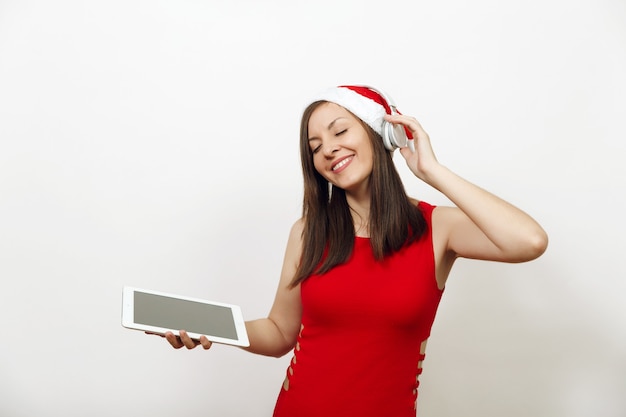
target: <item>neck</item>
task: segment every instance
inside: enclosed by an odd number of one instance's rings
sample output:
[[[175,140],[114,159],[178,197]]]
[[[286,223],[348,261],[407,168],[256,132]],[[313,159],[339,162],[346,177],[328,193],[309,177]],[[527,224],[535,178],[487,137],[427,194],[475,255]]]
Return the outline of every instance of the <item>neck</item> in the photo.
[[[370,203],[369,195],[367,198],[362,198],[356,199],[353,195],[347,194],[346,197],[352,216],[355,232],[356,235],[362,237],[369,237],[369,225]]]

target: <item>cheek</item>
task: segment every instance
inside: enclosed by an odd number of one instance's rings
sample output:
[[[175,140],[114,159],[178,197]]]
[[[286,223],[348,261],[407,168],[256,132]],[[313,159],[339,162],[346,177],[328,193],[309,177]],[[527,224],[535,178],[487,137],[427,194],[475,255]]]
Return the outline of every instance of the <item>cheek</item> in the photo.
[[[313,165],[316,171],[323,176],[323,164],[322,166],[323,161],[321,161],[321,158],[316,155],[314,155],[312,161],[313,159]]]
[[[313,158],[313,163],[315,171],[325,179],[330,182],[331,181],[325,170],[325,162],[323,156],[320,156],[318,159],[315,155]]]

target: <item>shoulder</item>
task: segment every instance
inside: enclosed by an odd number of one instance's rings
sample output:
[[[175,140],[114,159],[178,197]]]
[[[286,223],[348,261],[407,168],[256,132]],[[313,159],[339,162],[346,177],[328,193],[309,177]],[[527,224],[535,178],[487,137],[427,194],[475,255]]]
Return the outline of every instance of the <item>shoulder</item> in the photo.
[[[461,221],[465,217],[461,210],[455,207],[449,206],[437,206],[432,208],[432,222],[435,228],[440,232],[449,233],[450,229],[454,227],[454,225]]]
[[[303,238],[303,234],[305,226],[305,222],[304,218],[301,218],[295,221],[290,230],[287,246],[287,254],[295,258],[299,258],[301,251]]]
[[[303,243],[302,235],[304,228],[304,219],[300,218],[291,227],[284,255],[283,264],[283,270],[281,278],[282,285],[289,286],[293,279],[301,259]]]
[[[304,232],[305,224],[305,219],[302,217],[295,221],[290,230],[290,241],[294,238],[298,239],[296,240],[301,240],[303,232]]]
[[[433,240],[438,242],[443,253],[451,252],[458,253],[453,248],[453,241],[460,237],[467,241],[470,246],[477,248],[479,247],[479,241],[474,233],[476,226],[468,217],[464,212],[457,207],[453,206],[437,206],[433,211],[431,220],[432,226]]]
[[[439,223],[453,223],[465,217],[464,213],[458,208],[453,206],[433,206],[433,218]]]

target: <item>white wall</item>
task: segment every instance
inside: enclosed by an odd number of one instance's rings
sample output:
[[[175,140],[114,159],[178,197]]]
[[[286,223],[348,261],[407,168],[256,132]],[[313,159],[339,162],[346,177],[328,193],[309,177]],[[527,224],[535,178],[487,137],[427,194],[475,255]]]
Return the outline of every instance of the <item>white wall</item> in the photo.
[[[388,91],[403,112],[418,117],[431,136],[439,160],[462,175],[527,210],[545,226],[551,238],[549,250],[536,262],[514,265],[460,261],[453,272],[430,340],[420,394],[420,416],[611,416],[626,416],[626,318],[623,256],[626,135],[626,4],[621,0],[444,1],[440,2],[320,1],[305,3],[286,1],[0,1],[0,416],[160,416],[197,412],[221,416],[270,416],[289,358],[264,358],[222,345],[207,351],[174,351],[160,339],[120,327],[121,287],[132,285],[242,304],[246,318],[265,316],[272,302],[288,230],[300,213],[301,183],[297,144],[299,116],[308,96],[330,85],[365,82]],[[395,156],[410,194],[438,205],[447,199],[413,177]]]

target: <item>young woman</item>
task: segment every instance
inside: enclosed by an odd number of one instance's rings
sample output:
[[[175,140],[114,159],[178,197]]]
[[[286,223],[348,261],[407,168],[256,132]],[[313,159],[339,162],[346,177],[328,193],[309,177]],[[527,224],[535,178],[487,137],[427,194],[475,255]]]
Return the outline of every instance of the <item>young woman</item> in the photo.
[[[547,247],[547,235],[537,222],[521,210],[460,177],[438,162],[432,150],[429,137],[415,118],[399,114],[388,97],[372,88],[359,86],[341,86],[326,91],[307,107],[302,118],[300,144],[305,187],[302,218],[293,225],[289,238],[275,301],[267,318],[246,322],[251,352],[278,357],[294,351],[274,412],[275,417],[415,416],[418,385],[428,337],[447,278],[456,259],[460,257],[507,262],[525,262],[539,257]],[[415,176],[441,192],[454,203],[454,207],[435,207],[407,196],[392,160],[393,150],[396,146]],[[205,336],[195,342],[182,330],[179,338],[170,332],[165,337],[174,348],[203,346],[206,350],[212,345]]]

